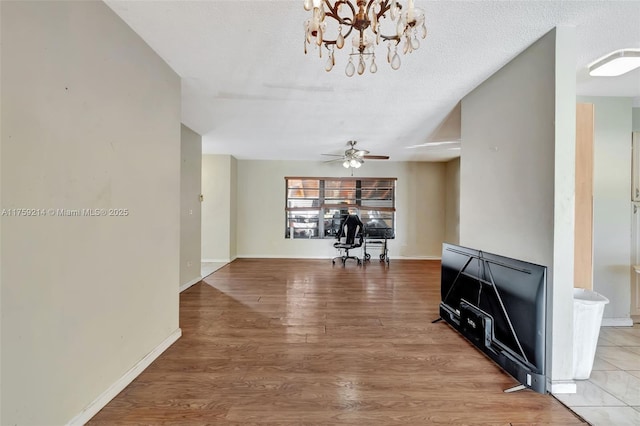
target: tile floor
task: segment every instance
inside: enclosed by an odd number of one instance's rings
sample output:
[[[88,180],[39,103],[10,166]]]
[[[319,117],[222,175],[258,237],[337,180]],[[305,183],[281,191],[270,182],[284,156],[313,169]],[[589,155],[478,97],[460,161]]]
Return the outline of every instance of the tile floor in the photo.
[[[577,381],[577,394],[559,394],[554,396],[594,426],[605,426],[640,425],[640,325],[635,323],[633,327],[601,327],[593,368],[589,379]]]

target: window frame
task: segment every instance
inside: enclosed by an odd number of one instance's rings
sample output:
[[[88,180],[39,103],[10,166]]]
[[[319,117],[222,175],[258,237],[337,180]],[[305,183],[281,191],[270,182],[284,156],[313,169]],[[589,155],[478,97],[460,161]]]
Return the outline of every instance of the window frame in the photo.
[[[396,219],[395,215],[396,191],[397,177],[317,177],[285,176],[285,239],[335,239],[335,230],[325,230],[325,224],[333,219],[327,216],[328,212],[337,210],[341,212],[355,213],[363,218],[363,212],[374,212],[384,225],[391,225],[376,228],[382,230],[383,235],[369,235],[370,238],[384,238],[391,239],[395,238]],[[390,191],[390,196],[381,198],[363,198],[363,192],[368,190],[378,192]],[[339,192],[344,191],[354,191],[353,198],[335,197],[327,197],[329,191]],[[294,187],[290,186],[290,182],[297,180],[302,182],[317,181],[317,185]],[[309,201],[309,205],[303,206],[292,206],[296,200],[304,200]],[[289,197],[293,189],[302,191],[302,197]],[[309,191],[318,191],[318,197],[306,197],[305,189]],[[353,182],[353,189],[343,189],[342,182]],[[299,212],[299,220],[295,221],[291,218],[293,212]],[[326,202],[332,200],[346,200],[346,203],[336,203]],[[340,220],[344,218],[345,213],[341,213]],[[391,204],[385,206],[376,204]],[[327,182],[334,183],[327,186]],[[387,185],[377,186],[382,183]]]

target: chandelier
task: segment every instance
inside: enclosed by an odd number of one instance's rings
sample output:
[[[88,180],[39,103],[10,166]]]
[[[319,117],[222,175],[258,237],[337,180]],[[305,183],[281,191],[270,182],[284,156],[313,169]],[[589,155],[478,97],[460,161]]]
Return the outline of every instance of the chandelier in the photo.
[[[328,73],[335,66],[335,49],[342,49],[347,38],[353,34],[351,51],[345,72],[350,78],[356,72],[361,76],[368,66],[370,73],[375,73],[377,69],[374,47],[382,42],[387,42],[387,61],[395,71],[402,65],[397,51],[399,43],[404,40],[402,51],[406,54],[418,49],[420,45],[418,34],[424,39],[427,34],[424,13],[421,9],[414,7],[414,0],[408,0],[407,10],[396,0],[304,0],[304,9],[312,12],[312,16],[304,22],[305,33],[304,52],[308,52],[308,45],[315,44],[319,47],[319,55],[322,59],[322,44],[328,51],[328,58],[325,68]],[[337,34],[335,28],[331,28],[331,33],[327,27],[327,21],[337,25]],[[354,62],[354,57],[358,63],[357,68]],[[335,22],[326,19],[331,17]],[[382,32],[389,31],[388,35]],[[380,27],[385,26],[385,30]]]

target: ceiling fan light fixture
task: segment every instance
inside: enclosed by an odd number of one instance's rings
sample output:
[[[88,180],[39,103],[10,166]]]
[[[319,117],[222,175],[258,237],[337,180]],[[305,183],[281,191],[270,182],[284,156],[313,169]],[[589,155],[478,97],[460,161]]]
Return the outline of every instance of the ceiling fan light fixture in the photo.
[[[606,76],[611,77],[621,75],[640,67],[640,49],[619,49],[600,58],[588,66],[590,76]]]
[[[366,160],[388,160],[390,156],[384,155],[370,155],[368,150],[359,149],[355,148],[357,141],[351,140],[347,142],[348,147],[342,155],[336,154],[321,154],[323,155],[335,157],[339,157],[326,162],[340,162],[344,168],[349,169],[349,168],[354,169],[360,168]]]
[[[335,49],[340,50],[345,44],[345,39],[352,35],[352,48],[345,72],[351,78],[357,71],[352,58],[358,57],[357,74],[362,75],[367,68],[366,61],[369,61],[369,71],[374,74],[378,68],[375,62],[375,47],[382,42],[387,42],[388,48],[387,59],[392,69],[397,70],[400,66],[400,60],[397,50],[399,44],[404,41],[402,50],[405,55],[412,52],[420,47],[419,36],[424,39],[427,34],[424,11],[415,7],[414,0],[409,0],[406,7],[402,6],[398,0],[304,0],[304,9],[312,13],[311,17],[304,22],[305,33],[304,52],[308,53],[308,45],[316,44],[319,48],[319,56],[322,57],[322,45],[328,50],[329,57],[325,70],[329,73],[335,64]],[[381,20],[390,21],[385,28],[391,34],[382,34]],[[336,34],[335,39],[330,39],[331,34]],[[331,30],[326,29],[331,22]]]

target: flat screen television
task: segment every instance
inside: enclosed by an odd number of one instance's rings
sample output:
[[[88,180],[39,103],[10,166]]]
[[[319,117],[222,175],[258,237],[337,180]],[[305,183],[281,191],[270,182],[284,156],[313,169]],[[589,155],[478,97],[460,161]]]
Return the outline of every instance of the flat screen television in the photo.
[[[470,248],[444,243],[442,252],[440,317],[444,320],[518,381],[520,385],[515,388],[529,388],[540,393],[546,393],[545,359],[546,351],[546,285],[547,267]]]

